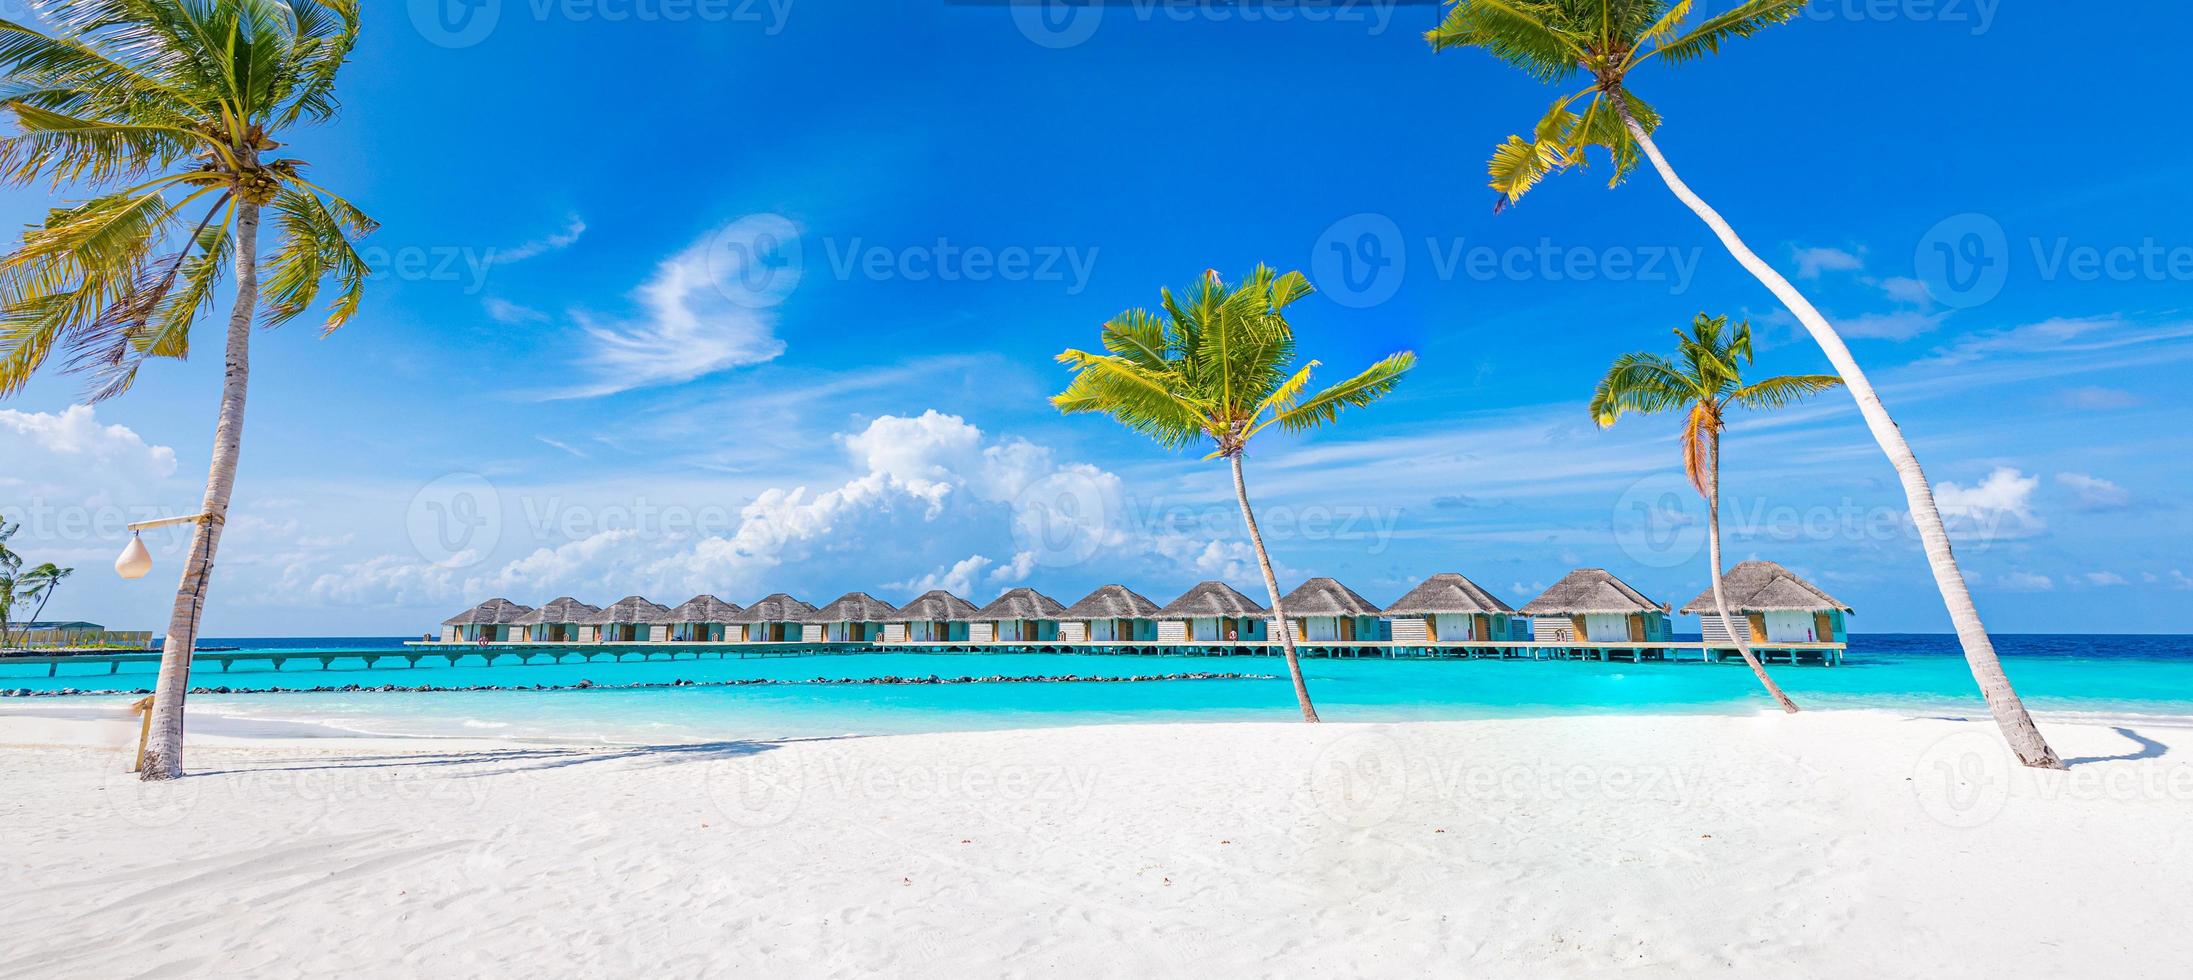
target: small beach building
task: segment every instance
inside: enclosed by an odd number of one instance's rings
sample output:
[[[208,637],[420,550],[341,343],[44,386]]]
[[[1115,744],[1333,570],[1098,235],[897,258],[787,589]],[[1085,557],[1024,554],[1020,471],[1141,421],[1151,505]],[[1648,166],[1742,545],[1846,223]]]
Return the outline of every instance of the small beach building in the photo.
[[[801,642],[806,640],[807,620],[818,611],[812,606],[785,593],[776,593],[755,602],[733,616],[732,625],[736,628],[732,637],[733,642],[755,642],[772,643]],[[821,631],[818,625],[815,630],[818,641]]]
[[[1472,642],[1525,641],[1531,638],[1529,620],[1500,598],[1459,573],[1439,573],[1416,586],[1381,613],[1389,623],[1391,639],[1396,642],[1430,644]]]
[[[1778,563],[1756,560],[1742,562],[1723,574],[1723,594],[1734,623],[1753,644],[1798,643],[1848,643],[1846,616],[1855,611]],[[1679,611],[1686,615],[1700,615],[1702,640],[1709,644],[1731,642],[1729,626],[1721,622],[1710,586]]]
[[[486,601],[466,612],[444,621],[440,637],[441,642],[506,642],[526,639],[526,630],[517,621],[534,610],[502,598],[494,598]],[[29,624],[31,630],[46,624]]]
[[[1297,643],[1321,643],[1376,642],[1387,638],[1381,609],[1336,580],[1328,577],[1311,578],[1282,598],[1282,611],[1286,617],[1291,634]]]
[[[1157,615],[1160,607],[1145,597],[1121,585],[1111,584],[1094,591],[1060,613],[1060,640],[1067,642],[1156,642],[1158,635]]]
[[[969,628],[978,610],[974,604],[942,589],[927,592],[901,607],[893,621],[886,624],[884,638],[886,643],[946,643],[967,641]]]
[[[851,592],[827,604],[808,617],[807,624],[822,626],[821,641],[835,643],[853,643],[876,642],[883,639],[886,625],[897,620],[899,614],[896,608],[864,592]]]
[[[974,613],[968,623],[970,642],[1045,642],[1059,640],[1060,619],[1066,608],[1057,601],[1030,588],[1018,587],[1006,592]]]
[[[732,621],[741,608],[711,595],[704,594],[696,596],[671,610],[665,621],[669,628],[669,640],[676,642],[705,643],[726,642],[733,631]]]
[[[1157,614],[1159,643],[1256,642],[1266,640],[1269,610],[1222,582],[1208,581],[1199,584],[1161,608]]]
[[[593,622],[602,609],[566,596],[557,598],[520,617],[514,625],[525,627],[528,631],[527,640],[536,643],[590,643],[598,641],[598,628]]]
[[[627,596],[601,611],[590,621],[597,629],[599,642],[631,643],[636,642],[663,642],[669,639],[669,608],[640,596]]]
[[[1649,599],[1602,568],[1577,569],[1519,611],[1533,618],[1533,639],[1539,642],[1619,645],[1629,643],[1666,642],[1672,640],[1672,624],[1666,607]]]

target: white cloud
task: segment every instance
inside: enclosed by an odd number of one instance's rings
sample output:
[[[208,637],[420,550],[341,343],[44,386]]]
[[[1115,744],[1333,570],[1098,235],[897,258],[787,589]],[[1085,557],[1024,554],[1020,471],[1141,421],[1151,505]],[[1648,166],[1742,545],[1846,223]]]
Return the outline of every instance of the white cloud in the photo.
[[[2170,583],[2174,589],[2193,589],[2193,577],[2189,577],[2181,569],[2173,569],[2170,574]]]
[[[515,325],[532,322],[546,322],[549,318],[548,314],[538,310],[495,297],[488,297],[483,301],[483,305],[490,318],[500,323]]]
[[[1984,543],[1991,540],[2032,536],[2044,530],[2046,525],[2033,510],[2032,497],[2040,483],[2039,477],[2025,474],[2015,468],[2004,466],[1995,469],[1977,485],[1969,487],[1945,480],[1935,486],[1937,506],[1949,530],[1955,535]]]
[[[466,554],[437,566],[384,555],[311,579],[311,592],[324,601],[371,605],[394,601],[468,603],[499,595],[530,603],[567,593],[598,603],[638,592],[672,604],[701,591],[731,597],[778,591],[902,588],[912,594],[942,587],[975,599],[1011,583],[1074,576],[1255,579],[1255,567],[1248,543],[1229,527],[1137,524],[1143,517],[1127,505],[1119,476],[1087,464],[1058,461],[1049,449],[1018,438],[993,439],[961,417],[930,411],[918,416],[884,416],[837,438],[854,475],[822,490],[804,486],[762,488],[720,531],[618,528],[581,534],[482,571],[479,555]],[[944,567],[935,563],[943,547],[967,556]]]
[[[2112,481],[2085,474],[2065,472],[2056,474],[2055,481],[2071,491],[2082,509],[2099,511],[2121,509],[2131,505],[2131,493]]]
[[[1854,271],[1863,267],[1863,260],[1857,255],[1845,250],[1830,247],[1795,248],[1795,258],[1798,265],[1798,277],[1806,279],[1817,279],[1824,271]]]
[[[781,355],[786,347],[774,334],[776,315],[772,308],[798,279],[797,262],[780,268],[771,264],[797,235],[781,218],[764,216],[739,219],[663,261],[634,295],[643,314],[637,319],[612,323],[581,312],[574,315],[589,342],[579,360],[594,380],[549,396],[556,398],[596,397],[639,388],[682,383],[723,370],[767,362]]]
[[[564,249],[576,243],[587,229],[586,221],[574,215],[569,217],[563,230],[540,239],[533,240],[511,248],[494,250],[491,260],[496,263],[505,264],[520,262],[553,251]]]
[[[2039,592],[2052,591],[2056,584],[2047,576],[2029,572],[2017,571],[2005,574],[2001,580],[2001,585],[2005,590],[2020,592]]]
[[[148,444],[138,433],[123,425],[102,425],[93,406],[73,405],[58,413],[32,413],[0,409],[0,477],[0,488],[8,501],[68,506],[146,508],[159,503],[152,498],[156,486],[176,471],[176,457],[172,448]]]
[[[2112,587],[2125,586],[2129,584],[2128,580],[2115,573],[2107,571],[2086,572],[2083,577],[2089,585],[2096,587]]]

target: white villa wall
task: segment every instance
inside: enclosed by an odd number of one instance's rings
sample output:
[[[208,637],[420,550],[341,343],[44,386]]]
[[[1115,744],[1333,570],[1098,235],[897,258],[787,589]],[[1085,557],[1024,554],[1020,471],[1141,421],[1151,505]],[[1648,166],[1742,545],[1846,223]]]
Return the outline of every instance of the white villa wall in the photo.
[[[995,623],[978,622],[969,624],[969,642],[982,643],[996,642],[996,627]]]
[[[1077,621],[1069,621],[1060,623],[1059,630],[1059,635],[1062,642],[1074,643],[1085,642],[1088,638],[1089,624]]]

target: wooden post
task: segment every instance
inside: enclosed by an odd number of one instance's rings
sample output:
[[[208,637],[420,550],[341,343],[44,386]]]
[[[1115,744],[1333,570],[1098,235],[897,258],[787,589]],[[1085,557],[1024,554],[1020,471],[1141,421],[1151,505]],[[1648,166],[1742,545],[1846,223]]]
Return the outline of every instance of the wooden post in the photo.
[[[133,704],[131,709],[141,715],[140,740],[131,773],[143,772],[147,745],[152,717],[152,708],[154,700],[153,696],[146,696]]]

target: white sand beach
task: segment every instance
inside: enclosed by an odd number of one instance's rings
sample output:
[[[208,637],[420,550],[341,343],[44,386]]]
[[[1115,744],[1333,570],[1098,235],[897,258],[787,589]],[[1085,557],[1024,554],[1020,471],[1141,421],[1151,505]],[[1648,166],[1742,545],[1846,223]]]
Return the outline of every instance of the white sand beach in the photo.
[[[1737,718],[1640,716],[1374,725],[1173,725],[633,748],[426,740],[194,737],[188,781],[146,788],[125,774],[131,726],[12,712],[0,718],[6,792],[0,794],[0,977],[257,975],[1254,976],[1916,976],[2183,977],[2193,948],[2193,727],[2148,719],[2124,727],[2050,719],[2048,734],[2075,766],[2066,774],[2013,768],[1988,722],[1851,711]]]

